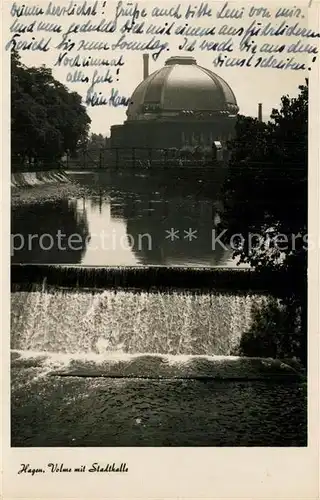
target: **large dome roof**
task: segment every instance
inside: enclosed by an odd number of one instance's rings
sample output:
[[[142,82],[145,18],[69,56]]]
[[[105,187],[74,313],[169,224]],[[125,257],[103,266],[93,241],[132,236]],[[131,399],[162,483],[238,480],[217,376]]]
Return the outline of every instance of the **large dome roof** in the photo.
[[[195,59],[191,57],[172,57],[166,61],[165,66],[150,75],[140,83],[133,93],[127,112],[128,120],[150,119],[158,117],[185,115],[193,117],[198,116],[204,118],[217,115],[235,116],[239,110],[234,93],[228,84],[220,77],[208,69],[198,66]]]

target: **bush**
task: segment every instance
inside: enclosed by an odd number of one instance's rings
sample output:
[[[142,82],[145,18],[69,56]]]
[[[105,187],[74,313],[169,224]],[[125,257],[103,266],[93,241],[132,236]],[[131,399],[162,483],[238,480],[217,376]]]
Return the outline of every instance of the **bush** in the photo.
[[[306,366],[306,354],[305,336],[301,327],[301,316],[296,307],[285,304],[276,299],[271,299],[268,303],[261,307],[254,306],[253,315],[253,322],[251,328],[243,334],[240,342],[239,351],[240,355],[259,357],[270,357],[284,360],[291,359],[297,360],[301,365]]]

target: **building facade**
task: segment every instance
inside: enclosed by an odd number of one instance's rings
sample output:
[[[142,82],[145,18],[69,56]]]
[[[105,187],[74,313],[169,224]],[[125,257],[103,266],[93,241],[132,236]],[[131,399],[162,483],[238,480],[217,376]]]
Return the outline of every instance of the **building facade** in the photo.
[[[127,111],[127,120],[121,125],[115,125],[111,127],[111,147],[130,148],[181,149],[187,147],[211,147],[214,141],[219,141],[223,144],[232,137],[237,114],[239,110],[235,96],[229,85],[220,77],[208,69],[198,66],[195,59],[191,57],[171,57],[166,61],[165,66],[149,75],[148,70],[148,56],[144,54],[144,79],[133,92]]]

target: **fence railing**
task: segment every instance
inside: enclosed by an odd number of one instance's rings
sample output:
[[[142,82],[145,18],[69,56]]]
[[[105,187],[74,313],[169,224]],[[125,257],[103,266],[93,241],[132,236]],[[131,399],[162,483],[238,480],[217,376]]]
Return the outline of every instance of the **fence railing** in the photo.
[[[38,158],[37,161],[19,161],[19,159],[13,158],[11,160],[11,173],[26,172],[33,172],[48,171],[62,169],[66,169],[66,162],[61,160],[57,160],[50,162],[44,161]]]
[[[64,159],[65,168],[72,168],[76,167],[89,168],[98,168],[102,169],[109,168],[118,168],[122,167],[131,168],[143,168],[180,166],[184,167],[207,166],[213,165],[216,162],[223,161],[227,158],[225,151],[223,155],[212,148],[202,149],[196,148],[188,150],[186,149],[176,149],[172,148],[168,149],[135,147],[109,147],[111,148],[92,149],[84,150],[78,153],[78,155]]]
[[[98,168],[102,169],[123,167],[128,168],[146,168],[158,166],[164,167],[177,166],[190,167],[210,165],[226,160],[228,156],[228,151],[220,146],[213,144],[212,147],[208,146],[187,146],[181,149],[175,148],[126,147],[114,147],[90,148],[84,149],[75,154],[66,153],[61,159],[55,159],[49,162],[47,159],[37,158],[30,158],[24,159],[14,156],[11,160],[11,168],[13,172],[24,171],[30,171],[49,170],[59,168]]]

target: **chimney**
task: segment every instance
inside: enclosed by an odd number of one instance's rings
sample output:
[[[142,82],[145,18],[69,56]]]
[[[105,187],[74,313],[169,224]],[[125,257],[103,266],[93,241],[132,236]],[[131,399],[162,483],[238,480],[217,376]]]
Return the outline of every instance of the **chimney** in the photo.
[[[258,121],[261,122],[263,121],[262,116],[262,103],[259,103],[258,106]]]
[[[143,54],[143,79],[146,79],[149,75],[149,54]]]

